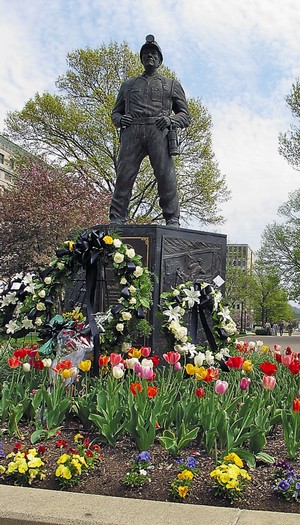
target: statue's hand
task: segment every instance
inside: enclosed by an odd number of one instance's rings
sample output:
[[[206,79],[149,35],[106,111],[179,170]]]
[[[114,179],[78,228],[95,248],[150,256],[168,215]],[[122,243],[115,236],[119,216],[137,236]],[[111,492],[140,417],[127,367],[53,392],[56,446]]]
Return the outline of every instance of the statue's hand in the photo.
[[[156,122],[156,126],[158,129],[163,130],[169,127],[170,127],[171,121],[169,117],[167,116],[161,116],[157,118]]]
[[[120,122],[121,128],[124,128],[130,126],[132,123],[133,118],[132,115],[128,114],[126,114],[122,116]]]

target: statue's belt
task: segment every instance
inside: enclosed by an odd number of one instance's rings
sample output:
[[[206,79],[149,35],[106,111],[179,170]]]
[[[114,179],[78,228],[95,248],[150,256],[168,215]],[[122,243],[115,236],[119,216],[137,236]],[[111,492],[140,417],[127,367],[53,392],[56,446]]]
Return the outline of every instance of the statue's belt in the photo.
[[[155,124],[158,118],[159,117],[142,117],[138,118],[133,118],[132,123],[133,124],[146,125]]]

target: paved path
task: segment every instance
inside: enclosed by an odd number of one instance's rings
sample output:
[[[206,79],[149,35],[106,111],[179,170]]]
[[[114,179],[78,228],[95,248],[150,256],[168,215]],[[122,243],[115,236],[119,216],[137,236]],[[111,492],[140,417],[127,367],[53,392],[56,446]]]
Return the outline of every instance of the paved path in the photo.
[[[300,332],[294,332],[293,336],[288,336],[287,334],[275,336],[271,336],[261,335],[259,336],[252,334],[245,336],[239,336],[238,339],[245,341],[255,341],[260,340],[262,341],[271,348],[273,348],[274,344],[278,344],[283,348],[290,346],[294,352],[300,352]]]
[[[242,510],[237,508],[201,506],[188,504],[131,499],[57,491],[8,486],[2,485],[0,489],[1,498],[0,511],[0,525],[180,525],[184,524],[189,525],[299,525],[300,519],[299,514]]]

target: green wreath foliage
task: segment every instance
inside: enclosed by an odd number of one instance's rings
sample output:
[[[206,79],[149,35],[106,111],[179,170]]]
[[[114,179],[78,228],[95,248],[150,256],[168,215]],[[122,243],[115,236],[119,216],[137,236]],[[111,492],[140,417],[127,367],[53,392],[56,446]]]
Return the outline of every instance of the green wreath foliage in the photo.
[[[163,318],[162,325],[168,338],[172,340],[175,351],[188,356],[193,357],[198,351],[203,350],[203,346],[191,343],[191,338],[188,332],[187,322],[187,318],[191,316],[192,309],[196,306],[198,309],[202,304],[204,310],[208,311],[211,321],[212,334],[220,357],[221,358],[234,343],[237,331],[236,325],[232,318],[228,307],[223,305],[223,297],[221,291],[217,290],[208,283],[204,282],[196,286],[190,281],[178,285],[167,292],[161,293],[161,310]]]
[[[138,335],[149,335],[151,328],[145,317],[145,313],[150,307],[152,303],[152,276],[148,269],[143,265],[141,256],[130,246],[123,242],[116,234],[94,229],[82,233],[77,239],[67,240],[56,251],[56,255],[47,267],[35,274],[29,272],[15,275],[5,287],[0,300],[0,326],[3,333],[7,336],[15,338],[34,331],[41,339],[53,338],[54,334],[65,327],[71,327],[70,319],[62,317],[58,310],[59,304],[58,300],[64,286],[69,284],[73,275],[81,268],[89,269],[99,261],[103,265],[111,264],[113,270],[117,288],[120,294],[117,305],[109,308],[107,312],[95,312],[95,319],[98,327],[102,352],[112,351],[114,345],[118,345],[124,341],[130,341]]]

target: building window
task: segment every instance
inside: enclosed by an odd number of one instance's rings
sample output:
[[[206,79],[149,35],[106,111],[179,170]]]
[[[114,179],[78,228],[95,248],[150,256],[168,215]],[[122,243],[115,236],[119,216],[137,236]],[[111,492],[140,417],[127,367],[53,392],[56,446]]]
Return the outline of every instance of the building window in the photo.
[[[4,156],[1,152],[0,154],[0,163],[3,164],[4,164]]]

